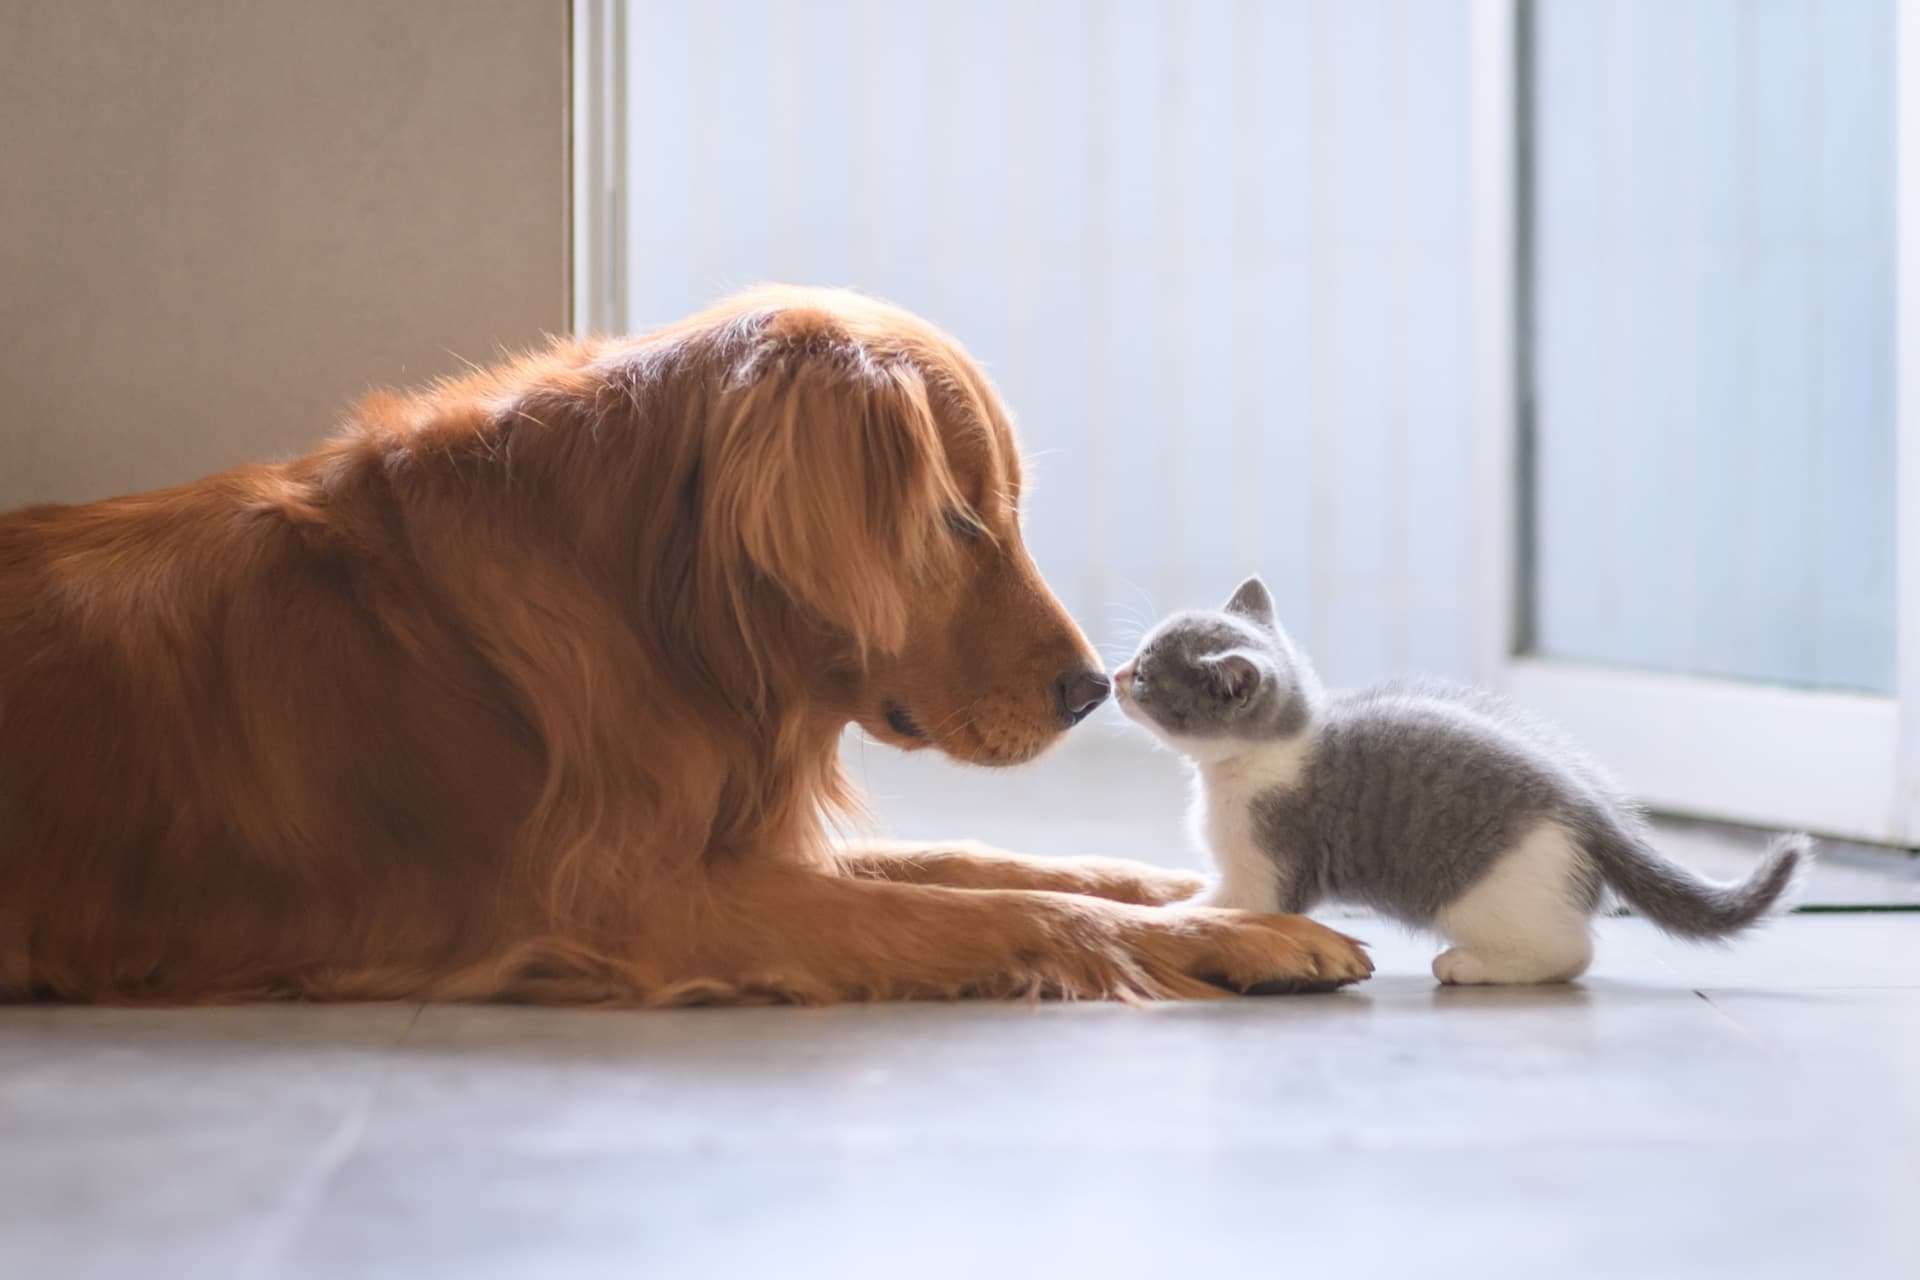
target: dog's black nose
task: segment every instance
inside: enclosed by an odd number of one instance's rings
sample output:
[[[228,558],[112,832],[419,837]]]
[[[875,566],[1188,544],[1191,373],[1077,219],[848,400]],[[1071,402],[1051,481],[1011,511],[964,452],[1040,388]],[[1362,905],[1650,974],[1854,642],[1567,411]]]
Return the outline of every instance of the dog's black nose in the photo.
[[[1061,677],[1056,684],[1056,698],[1059,711],[1069,725],[1077,724],[1093,711],[1109,696],[1111,685],[1107,676],[1097,671],[1080,671]]]

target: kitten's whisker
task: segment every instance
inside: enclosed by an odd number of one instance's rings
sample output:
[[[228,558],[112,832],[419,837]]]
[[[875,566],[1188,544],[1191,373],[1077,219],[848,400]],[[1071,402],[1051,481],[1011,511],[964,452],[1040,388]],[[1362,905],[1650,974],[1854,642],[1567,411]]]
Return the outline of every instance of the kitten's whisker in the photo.
[[[1163,616],[1165,611],[1158,606],[1149,590],[1143,585],[1137,581],[1126,577],[1117,575],[1117,580],[1124,586],[1135,592],[1145,606],[1149,615],[1153,617]]]

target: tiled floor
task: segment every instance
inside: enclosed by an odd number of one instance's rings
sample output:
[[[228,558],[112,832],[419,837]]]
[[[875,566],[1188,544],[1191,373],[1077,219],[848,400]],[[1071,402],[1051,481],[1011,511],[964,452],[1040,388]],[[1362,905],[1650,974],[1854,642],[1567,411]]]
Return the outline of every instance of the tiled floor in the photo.
[[[1376,944],[1378,978],[1339,995],[1166,1007],[932,1006],[627,1014],[416,1006],[139,1012],[36,1008],[0,1010],[0,1277],[223,1276],[1071,1277],[1228,1275],[1896,1277],[1920,1276],[1920,915],[1793,916],[1733,950],[1681,948],[1632,920],[1606,920],[1594,974],[1577,987],[1499,991],[1436,990],[1426,973],[1431,947],[1371,920],[1344,922]],[[891,827],[938,821],[1016,843],[1186,855],[1177,842],[1178,780],[1117,782],[1125,794],[1075,808],[1072,790],[1119,767],[1079,759],[1026,775],[954,775],[913,762],[875,780]],[[1848,894],[1899,892],[1905,867],[1888,860],[1883,889],[1870,862]]]

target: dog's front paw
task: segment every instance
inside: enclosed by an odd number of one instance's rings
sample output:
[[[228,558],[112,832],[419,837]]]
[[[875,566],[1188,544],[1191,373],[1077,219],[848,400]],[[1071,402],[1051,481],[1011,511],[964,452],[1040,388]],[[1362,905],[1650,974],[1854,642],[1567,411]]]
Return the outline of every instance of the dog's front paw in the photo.
[[[1370,977],[1374,967],[1363,943],[1300,915],[1262,914],[1184,906],[1169,912],[1142,918],[1137,945],[1150,974],[1180,974],[1178,979],[1162,978],[1168,989],[1178,990],[1180,979],[1196,979],[1219,992],[1260,995],[1332,990]]]

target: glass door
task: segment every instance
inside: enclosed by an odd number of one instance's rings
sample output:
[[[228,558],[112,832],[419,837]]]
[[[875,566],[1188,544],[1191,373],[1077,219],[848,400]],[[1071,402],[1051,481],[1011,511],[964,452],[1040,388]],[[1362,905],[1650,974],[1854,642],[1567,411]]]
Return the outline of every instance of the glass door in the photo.
[[[1558,2],[1538,5],[1532,31],[1530,108],[1532,537],[1529,649],[1545,658],[1798,688],[1892,694],[1895,685],[1894,70],[1892,0],[1709,4]]]
[[[1911,146],[1898,70],[1913,14],[1897,0],[1743,0],[1677,5],[1658,0],[1524,0],[1517,6],[1481,5],[1482,70],[1509,69],[1508,167],[1485,167],[1483,192],[1512,197],[1510,307],[1491,331],[1511,340],[1509,452],[1492,482],[1511,504],[1498,676],[1511,691],[1592,743],[1648,801],[1665,810],[1907,844],[1920,842],[1911,679],[1912,626],[1903,629],[1903,547],[1913,546],[1911,430],[1903,429],[1903,218],[1903,149]]]

